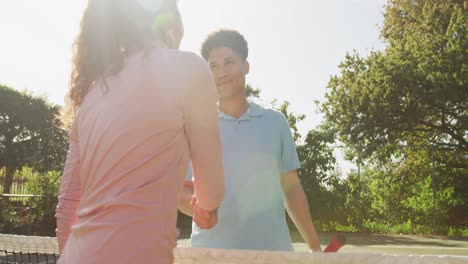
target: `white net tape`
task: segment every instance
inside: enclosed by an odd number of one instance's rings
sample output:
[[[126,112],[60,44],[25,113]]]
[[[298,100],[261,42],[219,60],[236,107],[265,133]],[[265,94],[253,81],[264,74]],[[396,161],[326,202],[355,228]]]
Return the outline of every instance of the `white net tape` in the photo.
[[[49,254],[58,254],[58,249],[57,242],[56,238],[52,237],[27,236],[17,235],[10,235],[0,234],[0,250],[3,250],[11,252],[34,253]]]
[[[180,264],[274,264],[278,263],[285,264],[313,264],[317,263],[324,264],[377,264],[401,264],[405,263],[418,264],[468,264],[468,257],[448,256],[433,256],[411,255],[370,254],[344,253],[319,253],[279,252],[257,251],[233,250],[207,249],[183,248],[174,249],[175,263]]]

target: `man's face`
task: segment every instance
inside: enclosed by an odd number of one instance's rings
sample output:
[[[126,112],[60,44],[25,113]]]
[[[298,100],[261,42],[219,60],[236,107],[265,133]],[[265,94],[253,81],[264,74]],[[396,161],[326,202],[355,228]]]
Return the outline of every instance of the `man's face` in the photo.
[[[227,99],[239,96],[245,94],[245,76],[249,70],[249,66],[248,62],[244,60],[234,51],[230,48],[226,47],[220,47],[211,50],[208,59],[208,63],[212,71],[218,91],[218,95],[220,99]]]

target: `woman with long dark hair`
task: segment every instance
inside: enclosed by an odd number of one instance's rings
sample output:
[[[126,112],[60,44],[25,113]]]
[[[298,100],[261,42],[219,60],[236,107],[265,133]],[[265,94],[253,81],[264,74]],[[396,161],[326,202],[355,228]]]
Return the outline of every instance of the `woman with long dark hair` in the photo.
[[[59,263],[172,263],[172,251],[175,246],[177,234],[176,224],[178,195],[182,187],[188,164],[191,159],[194,172],[195,194],[198,208],[203,212],[215,214],[224,194],[224,182],[216,104],[217,96],[210,70],[203,60],[196,55],[178,50],[183,33],[183,28],[176,0],[89,0],[81,22],[81,30],[74,45],[73,69],[67,100],[67,108],[63,117],[64,122],[70,125],[70,144],[60,189],[57,211],[57,234],[60,253]]]

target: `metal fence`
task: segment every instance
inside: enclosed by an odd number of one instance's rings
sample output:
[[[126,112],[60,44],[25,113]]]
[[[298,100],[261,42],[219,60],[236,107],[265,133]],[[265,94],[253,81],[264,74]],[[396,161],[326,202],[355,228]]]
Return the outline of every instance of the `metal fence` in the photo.
[[[54,213],[57,202],[57,196],[22,194],[0,194],[0,205],[2,212],[0,224],[1,233],[10,233],[28,235],[54,235],[55,223]]]
[[[16,172],[14,175],[12,185],[9,193],[14,194],[30,194],[27,189],[26,187],[26,183],[30,177],[35,173],[31,170],[32,171],[26,171]],[[4,181],[5,183],[6,172],[5,168],[0,168],[0,193],[4,193]]]

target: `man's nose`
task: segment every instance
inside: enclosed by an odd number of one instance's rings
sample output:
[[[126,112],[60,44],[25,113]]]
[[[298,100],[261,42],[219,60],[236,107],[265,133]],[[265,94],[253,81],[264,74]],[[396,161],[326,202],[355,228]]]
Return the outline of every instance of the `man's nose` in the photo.
[[[226,72],[224,67],[219,67],[216,71],[215,75],[216,75],[217,78],[222,78],[226,77]]]

